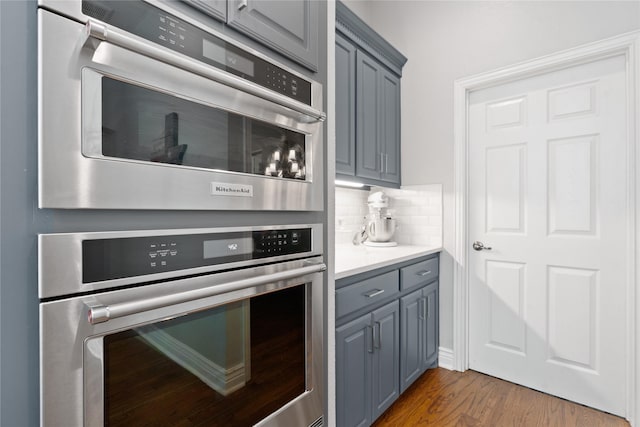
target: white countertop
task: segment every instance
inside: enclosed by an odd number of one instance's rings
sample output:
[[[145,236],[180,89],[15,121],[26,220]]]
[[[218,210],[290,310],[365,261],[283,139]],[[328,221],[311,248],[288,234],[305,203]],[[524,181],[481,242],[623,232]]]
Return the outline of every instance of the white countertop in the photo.
[[[336,280],[375,269],[410,260],[419,257],[439,252],[443,249],[439,246],[424,246],[400,245],[393,247],[371,247],[363,245],[339,244],[335,248],[335,278]]]

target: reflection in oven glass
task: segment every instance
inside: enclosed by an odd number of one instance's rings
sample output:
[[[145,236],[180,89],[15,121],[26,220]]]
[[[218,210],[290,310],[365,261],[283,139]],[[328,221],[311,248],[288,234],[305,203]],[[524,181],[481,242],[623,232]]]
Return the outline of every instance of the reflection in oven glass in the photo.
[[[105,426],[249,426],[258,422],[304,392],[306,388],[305,321],[306,313],[305,284],[296,287],[232,303],[205,311],[110,335],[104,338],[105,360]]]
[[[102,81],[102,154],[108,157],[177,165],[269,176],[290,179],[304,180],[306,176],[305,135],[276,125],[133,85],[103,76]]]

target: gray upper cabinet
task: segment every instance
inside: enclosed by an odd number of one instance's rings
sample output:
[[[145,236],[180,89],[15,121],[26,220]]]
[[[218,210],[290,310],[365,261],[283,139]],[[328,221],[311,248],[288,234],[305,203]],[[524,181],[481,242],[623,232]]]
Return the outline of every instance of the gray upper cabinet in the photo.
[[[318,70],[318,49],[319,1],[312,0],[228,0],[228,6],[227,21],[228,25],[308,68],[314,72]]]
[[[368,54],[359,50],[356,56],[356,157],[356,176],[381,181],[399,186],[400,182],[400,79]]]
[[[357,154],[356,161],[356,175],[361,178],[380,179],[383,161],[382,154],[380,150],[379,119],[381,109],[379,104],[380,96],[380,88],[379,84],[381,73],[381,66],[372,58],[362,51],[357,51],[356,104],[356,150]]]
[[[230,27],[315,72],[318,72],[319,50],[319,19],[320,3],[316,0],[181,0],[214,18],[226,23]]]
[[[336,174],[338,178],[362,182],[366,184],[390,187],[400,187],[400,161],[401,133],[400,77],[406,58],[376,33],[339,1],[336,6]]]
[[[355,143],[356,131],[355,127],[356,119],[355,115],[356,73],[356,46],[336,33],[336,74],[335,79],[336,85],[335,112],[336,138],[339,142],[336,146],[336,173],[355,177]]]
[[[182,0],[186,3],[210,16],[223,22],[226,22],[227,18],[227,0]]]
[[[383,181],[400,184],[400,113],[401,109],[400,104],[400,79],[394,74],[383,68],[381,75],[381,85],[380,92],[381,96],[380,107],[380,117],[379,117],[381,129],[379,135],[381,135],[380,145],[380,149],[384,163],[381,167],[381,180]]]

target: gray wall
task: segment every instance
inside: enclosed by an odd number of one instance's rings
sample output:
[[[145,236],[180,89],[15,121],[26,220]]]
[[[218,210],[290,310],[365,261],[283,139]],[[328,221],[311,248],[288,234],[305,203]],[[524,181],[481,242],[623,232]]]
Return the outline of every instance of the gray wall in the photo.
[[[36,4],[34,0],[9,1],[0,0],[0,285],[0,425],[10,427],[26,427],[39,425],[39,372],[37,270],[37,233],[140,229],[240,226],[257,224],[324,223],[326,231],[326,211],[303,214],[280,212],[253,213],[249,212],[234,212],[232,216],[223,212],[198,212],[40,210],[37,206],[37,36]],[[327,57],[321,53],[319,71],[313,78],[325,84],[327,77]],[[326,52],[326,9],[321,7],[321,52]],[[302,68],[280,58],[281,61],[304,73]],[[245,43],[262,50],[256,43],[243,39]]]
[[[452,349],[453,341],[452,325],[453,321],[452,289],[453,259],[449,254],[453,247],[454,206],[453,201],[453,82],[457,79],[594,41],[640,28],[640,1],[499,1],[420,1],[388,0],[366,1],[352,0],[345,3],[409,58],[403,70],[402,89],[402,185],[442,183],[444,191],[444,242],[445,252],[442,257],[441,284],[441,346]]]
[[[34,52],[35,47],[35,5],[19,2],[0,2],[0,224],[0,426],[25,426],[38,425],[38,352],[36,231],[43,219],[34,208],[36,201],[36,114],[36,64]]]

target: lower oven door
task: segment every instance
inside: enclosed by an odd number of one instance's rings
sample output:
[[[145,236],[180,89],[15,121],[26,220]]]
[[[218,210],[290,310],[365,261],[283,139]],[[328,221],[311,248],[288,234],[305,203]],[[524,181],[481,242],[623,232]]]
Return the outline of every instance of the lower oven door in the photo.
[[[294,426],[321,425],[323,403],[322,298],[322,265],[319,261],[300,260],[243,270],[196,277],[44,303],[40,305],[41,350],[41,422],[43,426],[165,426],[188,425],[217,426]]]

